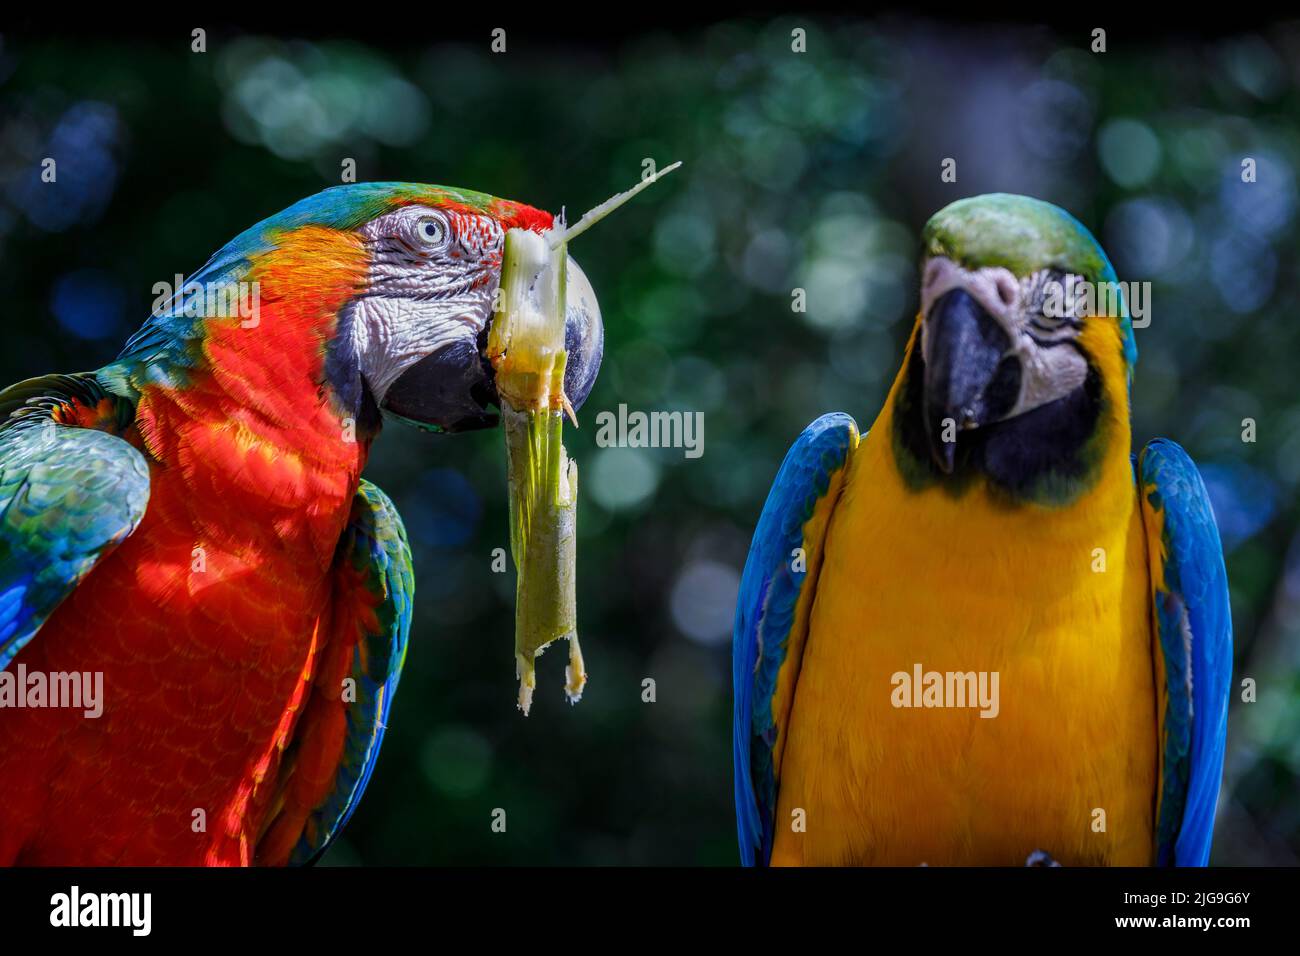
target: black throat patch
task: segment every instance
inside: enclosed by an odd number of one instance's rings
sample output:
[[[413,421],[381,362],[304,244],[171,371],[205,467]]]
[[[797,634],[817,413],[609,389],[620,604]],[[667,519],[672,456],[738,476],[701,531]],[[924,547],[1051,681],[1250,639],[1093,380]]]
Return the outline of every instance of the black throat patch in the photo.
[[[1100,375],[1090,361],[1085,382],[1070,394],[1005,421],[958,432],[953,472],[945,475],[931,457],[924,415],[925,364],[918,348],[913,350],[893,409],[891,442],[899,471],[908,487],[918,491],[936,484],[955,497],[963,496],[976,479],[982,476],[994,492],[1000,492],[1009,506],[1028,501],[1042,504],[1067,505],[1096,480],[1104,437],[1097,432],[1104,400]]]

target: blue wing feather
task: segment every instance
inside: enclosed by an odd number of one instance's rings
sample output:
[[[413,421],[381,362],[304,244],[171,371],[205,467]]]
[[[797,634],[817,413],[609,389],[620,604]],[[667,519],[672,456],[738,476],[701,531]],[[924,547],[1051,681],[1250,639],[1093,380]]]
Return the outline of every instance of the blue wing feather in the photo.
[[[108,397],[91,375],[46,377],[22,382],[0,393],[0,546],[0,669],[6,668],[60,604],[103,556],[133,532],[146,511],[150,485],[148,465],[139,451],[110,432],[60,423],[54,413],[73,402],[91,407]]]
[[[366,635],[354,653],[350,676],[355,680],[356,700],[347,705],[345,742],[333,789],[323,804],[314,810],[288,862],[300,865],[314,862],[330,845],[350,819],[366,789],[377,760],[406,654],[414,592],[411,556],[405,530],[395,506],[381,490],[362,479],[354,504],[351,519],[339,544],[339,560],[347,560],[364,573],[368,588],[381,599],[376,615],[380,625],[378,632]]]
[[[1232,662],[1232,631],[1227,579],[1220,539],[1208,494],[1194,463],[1176,443],[1158,439],[1147,445],[1138,461],[1144,516],[1151,547],[1154,614],[1158,650],[1164,665],[1164,709],[1160,716],[1162,754],[1157,826],[1157,863],[1163,865],[1204,865],[1208,858],[1222,773]]]
[[[802,590],[815,586],[815,569],[819,566],[821,541],[805,538],[805,526],[832,486],[834,476],[841,471],[858,439],[856,423],[848,415],[836,413],[822,416],[801,434],[786,456],[767,499],[753,538],[741,583],[733,630],[733,755],[738,835],[743,864],[767,863],[772,846],[777,780],[773,757],[781,716],[773,713],[772,702],[781,668],[787,661],[787,651]],[[805,561],[800,571],[791,559],[797,548],[804,548]]]

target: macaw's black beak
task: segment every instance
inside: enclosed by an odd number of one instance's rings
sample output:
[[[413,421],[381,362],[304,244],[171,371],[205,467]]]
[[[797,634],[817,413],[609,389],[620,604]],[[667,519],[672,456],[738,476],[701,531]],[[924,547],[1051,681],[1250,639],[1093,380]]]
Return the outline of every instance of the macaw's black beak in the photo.
[[[385,410],[421,428],[443,432],[461,432],[493,427],[499,423],[499,400],[494,373],[486,351],[492,313],[475,343],[459,341],[446,345],[407,368],[390,387],[382,403]],[[571,256],[566,265],[566,342],[565,392],[575,410],[581,406],[593,387],[603,356],[603,324],[592,286]]]
[[[485,327],[475,343],[461,340],[453,342],[424,357],[405,370],[390,387],[383,401],[383,409],[419,427],[438,432],[461,432],[493,427],[499,423],[499,415],[493,410],[499,403],[492,368],[485,355],[488,331]]]
[[[924,415],[932,457],[939,468],[950,474],[955,467],[958,433],[1000,420],[1015,406],[1020,390],[1020,362],[1009,354],[1010,338],[997,321],[964,289],[952,289],[934,302],[924,320],[922,344],[924,364]]]

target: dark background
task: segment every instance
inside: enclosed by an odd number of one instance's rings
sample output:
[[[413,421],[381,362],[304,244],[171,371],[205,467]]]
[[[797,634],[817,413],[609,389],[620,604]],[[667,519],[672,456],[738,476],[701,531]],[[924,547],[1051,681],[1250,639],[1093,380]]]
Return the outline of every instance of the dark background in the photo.
[[[848,410],[865,428],[881,406],[915,312],[919,229],[947,201],[988,191],[1025,192],[1063,205],[1097,233],[1123,279],[1153,282],[1152,324],[1138,332],[1134,442],[1162,434],[1183,444],[1203,468],[1224,536],[1237,634],[1237,675],[1258,681],[1257,703],[1234,702],[1214,863],[1297,863],[1300,847],[1300,534],[1295,491],[1300,479],[1297,169],[1300,165],[1300,25],[1265,25],[1224,38],[1139,35],[1112,24],[1106,54],[1090,52],[1092,26],[981,25],[891,17],[873,22],[808,16],[663,26],[610,38],[560,24],[395,28],[390,35],[275,37],[212,25],[205,54],[191,52],[190,28],[56,36],[36,28],[0,37],[0,287],[6,295],[0,381],[102,366],[150,312],[153,284],[193,270],[245,227],[338,180],[342,159],[356,159],[359,179],[457,184],[575,215],[639,179],[644,158],[686,165],[572,247],[602,301],[608,336],[605,368],[568,444],[581,469],[579,613],[591,684],[578,707],[563,702],[563,651],[543,657],[532,717],[514,710],[512,573],[491,573],[491,550],[508,546],[503,441],[496,432],[441,438],[391,425],[377,442],[368,474],[398,502],[415,550],[417,600],[408,661],[379,766],[357,814],[326,863],[732,863],[730,620],[750,533],[784,450],[822,411]],[[594,414],[618,406],[705,412],[705,453],[594,447]],[[58,157],[58,190],[38,181],[42,157]],[[489,52],[494,26],[507,29],[507,52]],[[807,289],[808,312],[791,312],[792,288]],[[940,182],[940,162],[957,159],[957,183]],[[1257,182],[1241,182],[1242,158],[1257,160]],[[807,53],[791,52],[793,28],[807,30]],[[505,835],[489,828],[496,807],[509,813]],[[656,680],[656,703],[640,698],[645,677]],[[1257,441],[1241,441],[1245,417],[1257,422]]]

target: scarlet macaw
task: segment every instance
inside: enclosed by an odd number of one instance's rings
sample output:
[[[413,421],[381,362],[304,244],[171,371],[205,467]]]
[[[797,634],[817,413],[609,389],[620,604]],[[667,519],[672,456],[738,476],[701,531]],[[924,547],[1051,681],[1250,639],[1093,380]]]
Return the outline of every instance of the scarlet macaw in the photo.
[[[374,183],[329,188],[256,225],[225,246],[132,336],[118,359],[95,372],[29,379],[0,394],[0,667],[27,684],[72,674],[103,674],[102,715],[56,707],[0,708],[0,864],[278,864],[313,860],[334,840],[357,805],[374,767],[404,658],[413,597],[412,556],[393,502],[360,476],[383,413],[429,430],[453,432],[496,424],[494,377],[483,354],[507,228],[549,229],[551,214],[475,192],[418,184]],[[601,359],[603,332],[591,286],[570,261],[566,393],[576,407],[590,391]]]
[[[740,850],[745,864],[1204,864],[1208,856],[1223,759],[1232,647],[1227,582],[1218,531],[1204,485],[1192,461],[1174,442],[1157,439],[1131,458],[1129,390],[1137,350],[1127,310],[1088,309],[1101,293],[1120,289],[1105,253],[1082,225],[1056,206],[1021,196],[986,195],[952,203],[924,227],[920,313],[884,408],[861,440],[852,417],[830,413],[809,426],[787,455],[764,507],[744,570],[734,628],[734,769]]]

